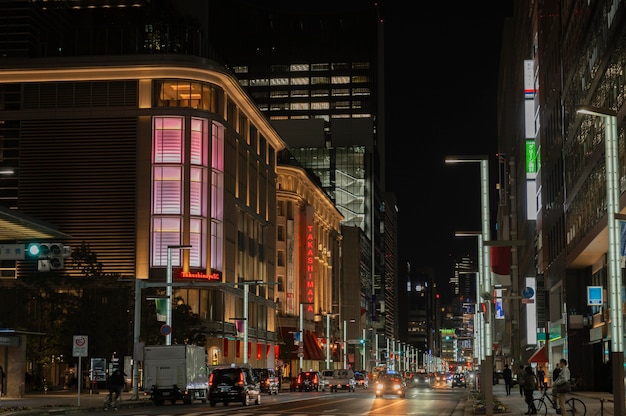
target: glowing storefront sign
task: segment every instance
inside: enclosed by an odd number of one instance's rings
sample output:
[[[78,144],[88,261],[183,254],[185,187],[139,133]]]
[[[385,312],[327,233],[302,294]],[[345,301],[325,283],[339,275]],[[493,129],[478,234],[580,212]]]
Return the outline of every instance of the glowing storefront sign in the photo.
[[[306,208],[305,229],[304,268],[303,301],[303,311],[307,319],[314,319],[315,282],[315,263],[316,251],[313,220],[313,207],[308,206]]]

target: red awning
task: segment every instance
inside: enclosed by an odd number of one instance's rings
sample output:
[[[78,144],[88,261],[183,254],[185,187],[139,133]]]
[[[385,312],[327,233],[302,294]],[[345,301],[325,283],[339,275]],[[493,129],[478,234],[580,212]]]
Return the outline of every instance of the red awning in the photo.
[[[316,334],[311,331],[304,331],[303,338],[303,355],[304,360],[325,361],[325,355],[318,343]],[[290,327],[284,327],[280,329],[283,336],[283,340],[289,340],[293,339],[292,333],[300,331],[296,328]],[[293,359],[298,358],[299,346],[297,345],[287,345],[284,347],[291,350]]]
[[[548,357],[547,350],[546,346],[544,346],[534,352],[532,356],[528,359],[528,363],[547,363],[548,361]]]

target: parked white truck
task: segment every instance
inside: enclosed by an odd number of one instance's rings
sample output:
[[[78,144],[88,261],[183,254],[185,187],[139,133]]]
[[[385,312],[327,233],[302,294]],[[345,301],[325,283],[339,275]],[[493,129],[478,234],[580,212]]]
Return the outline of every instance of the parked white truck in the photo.
[[[154,345],[144,347],[143,364],[144,389],[149,392],[151,400],[157,405],[162,405],[166,400],[173,404],[179,401],[188,404],[195,400],[200,400],[205,404],[208,399],[208,379],[207,356],[204,347],[189,345]]]

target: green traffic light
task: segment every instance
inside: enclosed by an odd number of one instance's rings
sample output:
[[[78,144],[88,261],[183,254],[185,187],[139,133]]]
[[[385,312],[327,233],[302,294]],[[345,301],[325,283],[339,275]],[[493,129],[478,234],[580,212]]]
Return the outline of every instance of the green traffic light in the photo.
[[[30,256],[36,257],[40,255],[41,253],[41,246],[37,243],[32,243],[28,245],[27,250],[27,254]]]

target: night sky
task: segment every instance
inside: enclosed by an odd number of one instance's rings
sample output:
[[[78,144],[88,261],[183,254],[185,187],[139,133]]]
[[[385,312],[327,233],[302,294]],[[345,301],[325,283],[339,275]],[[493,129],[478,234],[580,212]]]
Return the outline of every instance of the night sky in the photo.
[[[512,16],[512,0],[489,3],[458,2],[461,7],[455,10],[450,2],[427,6],[425,10],[408,11],[398,2],[381,3],[385,23],[387,179],[387,190],[396,193],[399,210],[399,262],[411,262],[412,267],[434,267],[439,287],[443,289],[452,272],[453,261],[467,254],[476,260],[477,242],[475,238],[454,238],[454,231],[480,231],[480,177],[479,164],[446,165],[443,160],[449,155],[489,155],[492,171],[497,162],[497,83],[503,22],[505,16]],[[495,195],[496,176],[492,176],[490,192]],[[491,222],[495,222],[495,210],[491,210]],[[444,300],[449,294],[442,293]]]

